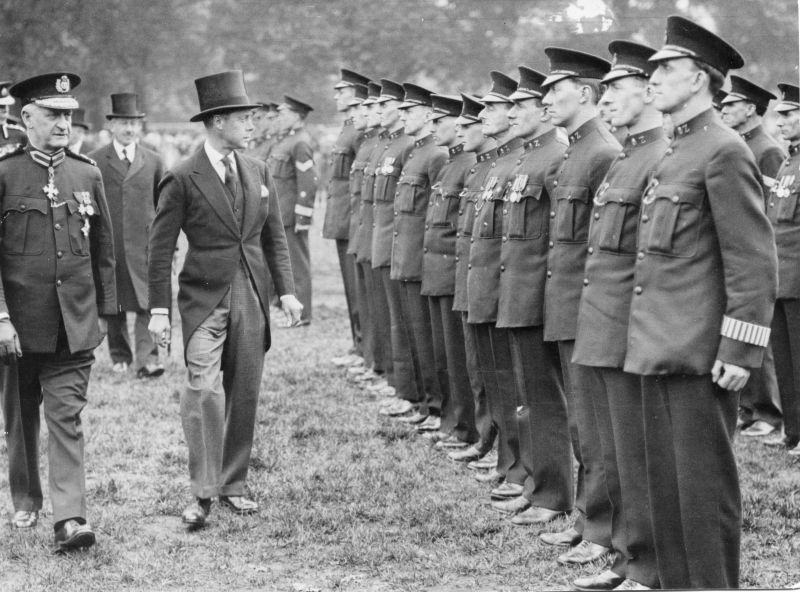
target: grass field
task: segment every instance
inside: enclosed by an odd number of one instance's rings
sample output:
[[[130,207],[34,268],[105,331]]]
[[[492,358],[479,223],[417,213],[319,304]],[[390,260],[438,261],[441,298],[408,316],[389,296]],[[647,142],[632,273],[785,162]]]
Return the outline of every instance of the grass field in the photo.
[[[112,375],[105,345],[98,350],[85,417],[90,517],[98,536],[98,545],[86,551],[60,557],[52,553],[52,521],[49,513],[32,532],[0,528],[0,590],[112,591],[117,590],[418,591],[438,592],[567,589],[574,578],[601,567],[565,568],[555,563],[556,552],[537,541],[537,530],[515,527],[488,508],[488,488],[405,428],[376,414],[376,403],[328,362],[349,347],[344,301],[332,244],[313,232],[312,247],[315,284],[315,320],[309,329],[273,332],[273,347],[267,356],[249,483],[251,494],[263,508],[257,516],[236,517],[215,506],[208,528],[189,534],[180,522],[180,513],[189,500],[187,455],[179,420],[177,392],[185,383],[181,351],[173,351],[165,376],[149,383]],[[744,496],[743,587],[778,588],[800,579],[800,462],[755,442],[742,442],[737,443]],[[11,510],[8,492],[6,449],[0,443],[0,479],[5,523]],[[552,527],[567,526],[563,519]]]

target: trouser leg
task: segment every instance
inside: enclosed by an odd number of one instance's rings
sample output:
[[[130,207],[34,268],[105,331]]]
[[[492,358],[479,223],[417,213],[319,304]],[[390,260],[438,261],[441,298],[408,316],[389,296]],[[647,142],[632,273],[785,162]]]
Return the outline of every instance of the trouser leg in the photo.
[[[380,363],[389,384],[395,387],[395,373],[393,363],[393,358],[391,332],[391,316],[387,297],[388,289],[384,281],[384,276],[388,282],[388,273],[385,277],[381,268],[372,268],[369,262],[365,264],[369,269],[372,280],[371,296],[373,303],[373,323],[375,339],[375,358],[376,364]]]
[[[358,355],[363,355],[362,342],[362,331],[360,323],[360,311],[357,304],[355,270],[352,256],[347,254],[349,240],[335,240],[340,270],[342,276],[345,296],[354,348]]]
[[[791,442],[797,442],[800,437],[800,300],[777,299],[772,325],[772,340],[778,386],[779,386],[785,437]]]
[[[131,348],[130,340],[127,322],[127,311],[122,311],[115,315],[105,317],[108,322],[108,327],[107,340],[112,363],[124,363],[130,366],[133,362],[133,354]]]
[[[417,389],[417,375],[415,371],[410,342],[408,319],[404,317],[401,290],[398,282],[389,278],[390,268],[385,266],[380,268],[389,308],[392,361],[394,380],[394,385],[398,397],[417,404],[420,400],[420,393]]]
[[[468,374],[475,412],[475,423],[479,438],[476,446],[484,453],[488,452],[493,447],[497,434],[497,428],[492,419],[483,378],[478,361],[478,349],[477,326],[467,323],[467,312],[460,312],[464,336],[465,354]]]
[[[372,285],[371,271],[361,263],[357,263],[354,256],[350,255],[355,269],[355,281],[356,303],[361,331],[361,354],[364,359],[365,366],[381,373],[384,368],[376,366],[375,347],[375,339],[373,323],[373,307],[370,292]]]
[[[750,422],[759,420],[768,423],[774,427],[779,428],[782,422],[782,414],[778,404],[780,397],[777,381],[774,358],[771,345],[765,349],[761,368],[752,368],[749,380],[740,394],[740,416],[745,421]]]
[[[293,228],[289,227],[285,229],[293,276],[296,295],[303,306],[301,320],[312,320],[312,294],[311,271],[308,236],[308,230],[295,232]]]
[[[432,415],[439,416],[441,412],[443,396],[441,378],[446,377],[446,367],[439,368],[446,363],[443,357],[437,362],[434,351],[430,312],[427,303],[427,299],[420,294],[421,282],[401,281],[399,284],[404,315],[407,320],[409,343],[415,365],[415,372],[417,379],[417,389],[420,394],[420,413],[424,415]]]

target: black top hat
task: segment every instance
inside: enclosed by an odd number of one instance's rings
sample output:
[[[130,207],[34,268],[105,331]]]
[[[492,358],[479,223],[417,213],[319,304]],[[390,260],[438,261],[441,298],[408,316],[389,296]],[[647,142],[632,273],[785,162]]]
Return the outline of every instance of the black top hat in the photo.
[[[554,47],[549,47],[544,50],[550,62],[550,74],[542,84],[543,89],[568,78],[583,78],[601,80],[610,70],[611,64],[602,58],[576,50]]]
[[[451,95],[431,94],[432,108],[431,120],[437,120],[448,116],[453,117],[459,117],[462,109],[462,101],[459,97]]]
[[[248,98],[245,88],[242,70],[232,70],[196,79],[195,83],[200,107],[200,112],[189,119],[193,122],[200,121],[218,113],[240,110],[251,109],[259,107],[258,103],[254,103]]]
[[[800,90],[797,85],[787,84],[789,83],[781,83],[776,85],[781,93],[781,101],[775,106],[774,110],[778,112],[788,112],[800,108]]]
[[[77,126],[83,128],[87,131],[91,129],[91,125],[85,120],[85,110],[81,108],[73,109],[72,113],[71,122],[73,127]]]
[[[509,98],[515,101],[525,100],[532,98],[542,98],[544,91],[542,85],[547,76],[526,66],[517,66],[521,77],[516,91]]]
[[[111,94],[112,112],[106,115],[106,119],[118,118],[131,119],[137,119],[144,118],[145,114],[138,111],[137,103],[138,97],[136,93],[119,93],[115,94]]]
[[[59,110],[72,110],[79,107],[77,99],[71,94],[71,90],[79,85],[81,80],[79,76],[65,72],[56,72],[33,77],[14,84],[9,90],[10,94],[20,100],[23,106],[29,104],[35,104],[42,107]]]
[[[726,98],[721,101],[721,105],[742,101],[753,102],[762,114],[767,108],[771,100],[778,99],[774,94],[744,78],[734,75],[730,75],[731,89]]]
[[[299,114],[304,117],[313,110],[313,107],[288,95],[284,95],[284,101],[278,109],[288,109]]]
[[[712,99],[712,105],[714,109],[720,110],[722,106],[722,101],[729,95],[725,90],[719,89]]]
[[[462,104],[462,110],[459,117],[456,122],[457,123],[464,126],[480,122],[479,113],[484,109],[484,104],[476,97],[461,92]]]
[[[711,66],[725,75],[732,69],[737,69],[744,66],[744,60],[736,49],[720,37],[695,23],[685,18],[678,16],[670,16],[667,20],[666,38],[665,45],[649,59],[654,62],[682,58],[690,58],[699,60]]]
[[[648,59],[657,52],[654,48],[624,40],[615,40],[609,44],[608,49],[612,56],[611,69],[602,80],[605,83],[631,76],[636,76],[649,79],[655,69],[656,64]]]
[[[389,79],[381,79],[380,83],[381,85],[381,94],[374,102],[381,103],[393,100],[403,101],[405,94],[405,92],[402,85]]]
[[[12,85],[12,81],[2,81],[0,84],[0,106],[5,106],[14,104],[14,98],[10,95],[9,91],[9,87]]]
[[[417,85],[409,83],[403,83],[404,93],[404,102],[397,108],[405,109],[417,106],[425,106],[430,107],[432,103],[431,99],[432,91],[426,89]]]
[[[334,85],[334,89],[344,88],[358,84],[366,85],[370,80],[369,78],[353,71],[343,68],[339,71],[341,72],[340,82]]]
[[[498,71],[491,71],[490,75],[492,82],[492,86],[489,92],[479,100],[483,103],[512,103],[510,97],[517,89],[517,82],[512,78]]]
[[[360,105],[367,99],[368,95],[368,88],[366,85],[357,83],[352,85],[354,92],[353,96],[348,103],[350,107]]]

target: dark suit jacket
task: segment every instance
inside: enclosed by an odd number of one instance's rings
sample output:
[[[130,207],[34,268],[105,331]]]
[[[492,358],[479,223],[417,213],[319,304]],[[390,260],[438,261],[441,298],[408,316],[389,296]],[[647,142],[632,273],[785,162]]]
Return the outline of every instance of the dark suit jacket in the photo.
[[[148,237],[154,217],[159,182],[163,174],[163,165],[158,155],[140,145],[136,147],[134,160],[129,169],[120,159],[112,143],[93,152],[88,156],[95,160],[102,174],[105,191],[113,226],[116,259],[117,299],[122,307],[127,309],[126,303],[138,303],[137,309],[148,310],[147,263]],[[129,283],[126,278],[125,273],[131,278]]]
[[[237,154],[236,161],[244,195],[244,224],[239,227],[223,185],[202,147],[195,154],[166,173],[159,186],[158,206],[150,235],[149,284],[149,302],[151,308],[170,308],[170,282],[173,252],[179,233],[182,229],[188,240],[188,250],[179,279],[178,307],[181,315],[184,345],[198,327],[221,301],[242,262],[252,278],[264,315],[268,319],[267,267],[272,278],[278,295],[292,294],[294,290],[289,254],[274,185],[263,162]],[[264,342],[266,351],[271,343],[268,322]]]

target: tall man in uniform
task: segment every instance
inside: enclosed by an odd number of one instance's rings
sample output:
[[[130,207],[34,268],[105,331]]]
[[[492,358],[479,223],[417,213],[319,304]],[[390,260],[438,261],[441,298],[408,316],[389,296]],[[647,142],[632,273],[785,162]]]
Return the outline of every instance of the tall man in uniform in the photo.
[[[245,154],[258,160],[266,161],[275,142],[275,137],[273,128],[277,113],[278,104],[270,102],[259,102],[253,112],[254,138],[250,140]]]
[[[106,116],[112,137],[112,143],[90,154],[101,171],[114,232],[118,313],[108,319],[108,344],[114,372],[125,372],[135,359],[137,378],[159,377],[165,370],[158,358],[158,347],[151,337],[148,327],[150,319],[147,289],[147,264],[148,238],[155,214],[158,185],[163,174],[163,166],[159,156],[137,143],[145,114],[139,111],[136,93],[119,93],[111,95],[112,112]],[[128,312],[135,313],[134,334],[134,346],[132,349],[128,329]]]
[[[502,230],[497,328],[507,330],[518,409],[516,417],[520,456],[526,475],[524,490],[520,496],[491,504],[499,511],[516,515],[511,520],[516,525],[541,524],[572,510],[574,499],[573,462],[565,395],[557,345],[543,340],[543,310],[548,248],[548,222],[551,209],[549,188],[552,178],[563,159],[566,143],[552,123],[542,104],[544,75],[521,65],[518,89],[509,97],[515,102],[508,114],[511,132],[523,142],[523,153],[509,174],[502,198]]]
[[[738,395],[749,375],[749,368],[759,367],[768,341],[776,291],[777,260],[772,230],[763,209],[761,177],[754,158],[744,141],[726,128],[712,108],[712,99],[729,69],[745,65],[739,53],[725,41],[685,18],[673,16],[667,20],[666,45],[649,59],[658,65],[651,78],[656,108],[671,115],[675,136],[655,169],[642,200],[628,337],[624,371],[640,375],[645,424],[646,475],[660,586],[664,588],[734,588],[738,586],[741,527],[741,499],[732,439],[736,423]]]
[[[334,96],[337,111],[346,117],[331,153],[330,174],[328,185],[326,210],[322,233],[324,238],[335,240],[340,270],[342,277],[353,343],[353,354],[363,358],[362,335],[356,296],[355,264],[352,257],[347,255],[351,213],[349,178],[352,164],[361,141],[361,133],[353,126],[354,116],[359,103],[351,104],[352,100],[355,95],[355,84],[365,85],[369,82],[368,78],[350,70],[342,69],[340,81],[334,86]]]
[[[746,79],[731,75],[731,90],[721,101],[721,113],[723,122],[741,135],[754,155],[761,174],[765,200],[775,182],[777,174],[786,156],[782,147],[767,133],[762,124],[762,120],[771,100],[777,98],[772,93]],[[761,367],[752,369],[750,378],[741,393],[738,425],[742,428],[741,436],[755,437],[768,435],[780,429],[782,421],[781,411],[778,407],[779,396],[772,348],[768,345],[764,353],[764,359]]]
[[[607,88],[604,94],[612,126],[628,132],[622,148],[593,198],[585,272],[586,281],[581,296],[573,361],[587,368],[595,380],[585,394],[597,420],[606,488],[612,505],[611,544],[617,555],[610,568],[575,580],[574,587],[583,590],[608,590],[628,581],[652,588],[659,584],[648,502],[647,482],[642,477],[646,467],[644,425],[638,376],[623,371],[635,264],[637,259],[636,244],[641,198],[655,166],[667,149],[661,113],[653,105],[653,94],[647,80],[656,66],[648,60],[656,49],[626,41],[614,41],[608,47],[613,58],[611,71],[602,79]]]
[[[414,414],[401,420],[416,425],[419,431],[437,431],[440,427],[442,409],[448,397],[449,387],[447,380],[446,355],[438,348],[434,350],[430,311],[427,300],[421,293],[425,217],[430,199],[431,188],[447,157],[443,149],[434,143],[429,118],[432,102],[431,91],[414,84],[404,83],[404,102],[398,107],[405,134],[413,140],[400,176],[394,201],[394,214],[391,246],[390,279],[398,283],[401,298],[400,302],[409,332],[409,343],[413,358],[416,362],[417,387],[419,394],[419,405]]]
[[[49,481],[56,543],[61,550],[94,545],[95,535],[87,521],[84,461],[84,443],[81,413],[87,401],[87,389],[95,349],[107,331],[103,316],[116,314],[113,236],[100,172],[91,160],[66,150],[69,141],[71,110],[79,106],[70,91],[81,82],[77,75],[61,72],[33,77],[14,85],[9,92],[22,102],[22,120],[28,132],[28,145],[4,156],[0,162],[0,204],[3,213],[0,240],[0,385],[9,459],[9,483],[15,512],[11,521],[15,528],[34,527],[42,507],[43,496],[39,475],[39,406],[43,403],[48,432]]]
[[[431,200],[426,212],[423,242],[421,294],[428,298],[434,349],[440,358],[444,353],[448,380],[448,398],[443,405],[439,432],[433,435],[438,449],[465,448],[478,440],[474,414],[474,403],[466,354],[464,330],[459,313],[453,310],[453,296],[455,285],[455,248],[460,195],[466,178],[475,162],[474,154],[464,150],[464,144],[457,134],[457,123],[463,104],[459,97],[433,94],[431,118],[434,144],[448,150],[447,158],[431,188]]]
[[[182,520],[193,527],[204,526],[214,498],[238,514],[257,512],[258,504],[244,496],[265,352],[270,347],[269,310],[266,277],[268,267],[288,321],[298,321],[302,305],[294,298],[291,266],[276,191],[265,164],[235,152],[246,148],[252,129],[252,104],[247,97],[241,70],[206,76],[195,81],[201,111],[190,119],[205,123],[206,143],[193,155],[165,175],[159,187],[158,207],[150,238],[149,287],[151,314],[150,331],[161,346],[168,344],[171,332],[169,314],[172,258],[180,230],[188,239],[188,251],[179,279],[179,303],[188,383],[180,399],[181,418],[189,452],[189,468],[192,495],[197,499],[184,510]]]
[[[15,103],[14,97],[9,93],[9,89],[12,84],[10,81],[0,82],[0,156],[14,151],[20,146],[24,146],[27,141],[25,128],[15,123],[9,121],[9,107]]]
[[[779,115],[778,124],[782,137],[789,142],[789,157],[780,169],[768,195],[767,214],[773,226],[777,245],[779,270],[778,293],[772,325],[772,341],[774,345],[775,363],[783,414],[784,430],[777,440],[777,444],[794,449],[792,454],[800,454],[800,210],[797,203],[800,198],[800,102],[797,85],[778,84],[782,99],[775,109]]]
[[[562,564],[583,564],[607,555],[611,544],[611,506],[606,491],[596,421],[587,389],[591,388],[589,373],[586,368],[572,362],[580,296],[583,286],[592,195],[596,193],[613,159],[622,148],[596,114],[600,81],[611,67],[607,61],[595,56],[572,50],[551,47],[544,50],[550,61],[550,75],[543,83],[546,93],[543,101],[555,125],[564,128],[568,135],[569,145],[550,188],[552,207],[550,214],[550,245],[545,293],[545,340],[557,342],[563,370],[574,454],[579,463],[576,503],[579,515],[574,527],[560,533],[546,533],[540,536],[545,543],[561,546],[577,544],[557,559]]]
[[[285,96],[284,101],[278,108],[278,120],[276,124],[283,138],[273,147],[267,162],[276,187],[291,259],[291,266],[298,298],[303,306],[301,319],[291,327],[310,325],[312,314],[312,286],[308,235],[311,225],[318,180],[314,164],[310,137],[304,126],[306,118],[314,108],[289,96]]]

